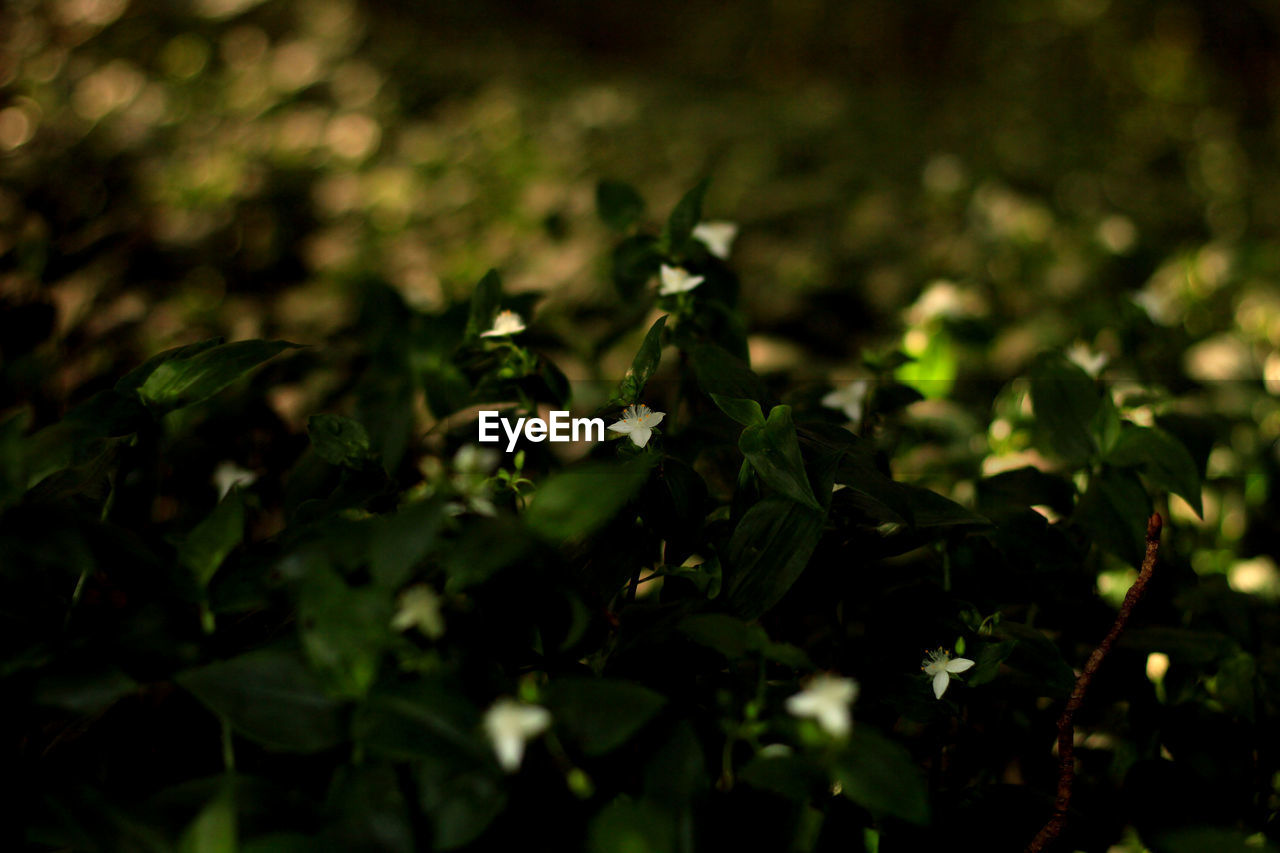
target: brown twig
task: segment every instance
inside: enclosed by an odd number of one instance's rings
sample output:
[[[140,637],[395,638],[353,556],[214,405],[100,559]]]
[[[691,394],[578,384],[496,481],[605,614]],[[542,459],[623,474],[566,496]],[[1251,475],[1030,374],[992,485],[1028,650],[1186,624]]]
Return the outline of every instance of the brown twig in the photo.
[[[1110,631],[1090,656],[1076,682],[1058,723],[1059,774],[1053,814],[1026,849],[1026,853],[1041,853],[1055,841],[1065,826],[1075,775],[1073,748],[1074,736],[1074,716],[1082,704],[1094,676],[1122,632],[1134,608],[1142,596],[1151,577],[1157,560],[1162,522],[1160,513],[1153,513],[1148,520],[1146,535],[1146,550],[1139,574],[1127,593]]]

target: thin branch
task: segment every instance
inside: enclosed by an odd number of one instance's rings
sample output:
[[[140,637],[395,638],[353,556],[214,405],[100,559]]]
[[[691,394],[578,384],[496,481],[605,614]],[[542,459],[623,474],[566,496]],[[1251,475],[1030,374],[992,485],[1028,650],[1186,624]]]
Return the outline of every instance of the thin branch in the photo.
[[[1074,716],[1082,704],[1094,676],[1122,632],[1135,606],[1141,598],[1152,575],[1158,556],[1162,519],[1159,513],[1153,513],[1148,520],[1146,535],[1146,550],[1139,574],[1127,593],[1110,631],[1090,656],[1078,678],[1058,723],[1059,774],[1054,809],[1051,817],[1026,849],[1026,853],[1041,853],[1055,841],[1065,826],[1075,775],[1073,748],[1074,742]]]

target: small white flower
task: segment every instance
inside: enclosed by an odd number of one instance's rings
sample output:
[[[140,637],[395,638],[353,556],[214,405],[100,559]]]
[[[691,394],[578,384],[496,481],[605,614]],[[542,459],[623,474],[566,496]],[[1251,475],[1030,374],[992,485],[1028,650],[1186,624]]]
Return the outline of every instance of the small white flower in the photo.
[[[480,337],[497,337],[514,335],[524,331],[526,327],[522,318],[518,313],[508,310],[503,310],[495,317],[492,328],[481,333]]]
[[[858,683],[852,679],[823,674],[819,674],[812,678],[804,689],[786,700],[785,707],[793,716],[815,719],[819,726],[832,736],[838,738],[846,738],[852,728],[851,705],[858,695]]]
[[[821,401],[823,406],[842,411],[848,419],[852,422],[855,429],[859,426],[862,418],[864,401],[871,387],[871,380],[865,379],[860,379],[852,381],[843,387],[832,391],[825,395]]]
[[[393,629],[403,632],[415,627],[425,635],[434,640],[443,636],[445,629],[444,619],[441,611],[441,598],[426,584],[418,584],[403,590],[398,599],[398,608],[391,622]]]
[[[940,647],[938,649],[927,652],[927,656],[922,663],[922,670],[928,675],[932,677],[933,690],[936,698],[940,699],[947,688],[951,674],[963,672],[970,668],[974,665],[974,661],[964,658],[958,658],[952,659],[950,651]]]
[[[551,722],[551,713],[542,707],[523,703],[505,697],[497,700],[485,714],[483,725],[486,733],[493,746],[500,765],[508,772],[515,772],[520,766],[527,742],[547,729]]]
[[[711,254],[723,260],[729,257],[731,246],[738,233],[738,227],[734,222],[700,222],[692,232],[693,238],[703,243]]]
[[[211,478],[221,500],[235,486],[247,487],[256,481],[257,476],[254,472],[240,467],[229,461],[222,461],[215,469]]]
[[[663,264],[660,269],[661,284],[658,293],[662,296],[673,295],[693,290],[704,281],[704,276],[693,276],[681,267],[673,267]]]
[[[642,448],[646,446],[651,437],[652,431],[664,418],[665,414],[661,412],[655,412],[644,404],[628,406],[622,415],[622,420],[610,425],[609,430],[629,435],[635,445]]]
[[[1096,379],[1109,361],[1109,356],[1105,353],[1095,351],[1088,345],[1081,341],[1075,341],[1066,353],[1066,358],[1080,367],[1092,377]]]

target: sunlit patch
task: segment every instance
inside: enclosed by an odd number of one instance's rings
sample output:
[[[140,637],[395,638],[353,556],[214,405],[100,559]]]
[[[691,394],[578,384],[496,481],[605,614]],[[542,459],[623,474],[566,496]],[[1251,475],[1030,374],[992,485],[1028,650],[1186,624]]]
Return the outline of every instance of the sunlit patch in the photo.
[[[1269,556],[1261,555],[1250,559],[1235,562],[1228,571],[1228,583],[1233,590],[1270,599],[1280,598],[1280,572],[1275,561]]]
[[[33,102],[26,102],[26,99],[19,99],[25,103],[8,107],[0,111],[0,150],[12,151],[29,142],[34,136],[38,122],[39,111]]]
[[[84,78],[78,83],[72,94],[72,105],[78,115],[89,121],[96,121],[131,102],[141,90],[146,78],[131,64],[123,60],[115,60]]]
[[[1123,254],[1132,249],[1137,240],[1137,228],[1129,218],[1121,215],[1111,215],[1102,220],[1097,227],[1096,236],[1099,242],[1108,251],[1114,254]]]

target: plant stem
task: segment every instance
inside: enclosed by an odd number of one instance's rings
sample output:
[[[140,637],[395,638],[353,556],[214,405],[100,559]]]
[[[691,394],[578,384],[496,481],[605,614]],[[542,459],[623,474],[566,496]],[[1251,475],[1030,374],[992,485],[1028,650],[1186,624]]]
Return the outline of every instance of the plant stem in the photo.
[[[1122,632],[1134,608],[1142,596],[1153,573],[1158,555],[1162,518],[1159,513],[1153,513],[1148,520],[1146,535],[1146,550],[1139,575],[1128,591],[1110,631],[1090,656],[1077,680],[1058,723],[1059,774],[1056,799],[1051,817],[1026,849],[1026,853],[1041,853],[1055,841],[1065,826],[1075,775],[1073,748],[1074,742],[1074,716],[1082,704],[1094,676]]]

